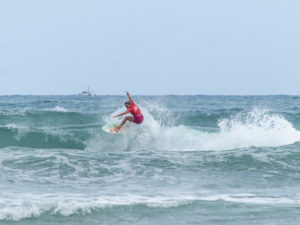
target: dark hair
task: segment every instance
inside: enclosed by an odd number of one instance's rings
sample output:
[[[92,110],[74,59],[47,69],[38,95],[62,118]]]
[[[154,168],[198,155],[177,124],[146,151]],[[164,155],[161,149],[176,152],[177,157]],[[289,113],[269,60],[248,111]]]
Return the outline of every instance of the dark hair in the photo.
[[[127,101],[123,104],[127,105],[131,105],[131,102],[129,101]]]

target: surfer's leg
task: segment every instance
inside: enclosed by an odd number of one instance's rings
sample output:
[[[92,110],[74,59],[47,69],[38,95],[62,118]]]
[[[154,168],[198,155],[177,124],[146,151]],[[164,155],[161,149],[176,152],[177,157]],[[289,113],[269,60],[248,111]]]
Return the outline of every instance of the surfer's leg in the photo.
[[[120,130],[126,122],[127,120],[131,122],[135,121],[134,120],[134,117],[130,116],[126,116],[123,120],[120,125],[115,127],[117,130]]]

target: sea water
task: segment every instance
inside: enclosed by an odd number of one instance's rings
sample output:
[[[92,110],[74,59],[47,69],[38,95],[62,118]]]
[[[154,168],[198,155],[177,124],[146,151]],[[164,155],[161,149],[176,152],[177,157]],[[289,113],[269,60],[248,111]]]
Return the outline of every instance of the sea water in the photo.
[[[228,224],[271,225],[300,224],[300,96],[132,96],[144,114],[145,121],[140,125],[127,124],[121,134],[109,134],[100,129],[105,124],[120,121],[111,117],[126,110],[123,103],[127,100],[125,96],[0,96],[0,224],[40,225],[111,224],[158,224],[162,225],[185,224],[202,224],[209,225]]]

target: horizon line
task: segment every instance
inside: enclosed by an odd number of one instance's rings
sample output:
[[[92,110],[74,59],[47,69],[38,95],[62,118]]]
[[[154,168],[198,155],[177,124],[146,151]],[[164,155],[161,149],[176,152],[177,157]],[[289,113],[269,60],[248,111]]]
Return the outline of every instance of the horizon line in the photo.
[[[130,95],[137,96],[300,96],[300,94],[132,94]],[[83,96],[79,94],[0,94],[1,97],[8,96],[71,96],[88,97],[107,96],[123,96],[126,94],[97,94],[90,96]]]

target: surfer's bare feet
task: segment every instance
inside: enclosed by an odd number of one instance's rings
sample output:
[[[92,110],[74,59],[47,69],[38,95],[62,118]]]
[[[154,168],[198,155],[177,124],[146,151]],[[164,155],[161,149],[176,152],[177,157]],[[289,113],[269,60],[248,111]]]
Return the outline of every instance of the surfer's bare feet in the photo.
[[[120,130],[119,126],[115,126],[114,129],[116,132],[119,132]]]

